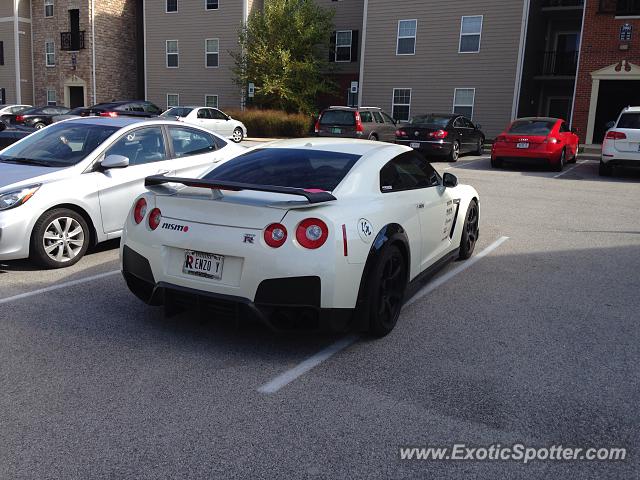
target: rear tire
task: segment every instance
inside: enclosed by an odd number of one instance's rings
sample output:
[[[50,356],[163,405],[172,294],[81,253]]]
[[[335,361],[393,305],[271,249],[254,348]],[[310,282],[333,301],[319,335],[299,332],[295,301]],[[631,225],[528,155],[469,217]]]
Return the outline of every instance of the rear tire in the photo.
[[[491,160],[491,167],[494,168],[502,168],[503,164],[502,160],[501,159],[492,157]]]
[[[561,153],[560,158],[557,164],[552,166],[554,170],[559,172],[563,171],[566,161],[566,151],[564,148]]]
[[[613,167],[605,163],[601,160],[599,166],[599,176],[607,177],[611,177],[613,172]]]
[[[456,162],[459,158],[460,154],[460,145],[458,141],[456,140],[455,139],[452,145],[451,153],[449,154],[448,161],[452,162]]]
[[[475,248],[479,235],[479,207],[477,202],[474,198],[470,203],[465,216],[465,220],[463,226],[463,230],[461,240],[458,260],[465,260],[471,257]]]
[[[30,256],[33,262],[50,269],[62,268],[71,266],[78,262],[87,251],[90,241],[90,232],[88,224],[82,216],[72,210],[60,208],[45,212],[38,220],[34,226],[31,237],[30,250]]]
[[[359,308],[360,314],[364,315],[368,326],[368,334],[377,338],[383,337],[390,333],[397,323],[404,300],[407,284],[408,273],[405,259],[398,247],[394,245],[390,245],[383,248],[375,260],[365,284],[366,297]]]
[[[236,143],[240,143],[243,139],[244,137],[244,133],[242,129],[238,127],[236,128],[235,128],[232,134],[232,141]]]
[[[46,124],[45,124],[41,122],[37,122],[34,126],[35,129],[39,129],[38,130],[46,127]]]

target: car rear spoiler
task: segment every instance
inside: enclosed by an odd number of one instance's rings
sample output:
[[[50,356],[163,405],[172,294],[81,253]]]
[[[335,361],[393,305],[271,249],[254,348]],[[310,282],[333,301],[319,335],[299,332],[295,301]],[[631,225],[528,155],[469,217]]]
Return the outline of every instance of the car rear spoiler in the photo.
[[[174,183],[182,184],[188,187],[197,188],[205,188],[215,190],[239,191],[246,190],[284,194],[301,196],[305,197],[310,204],[322,203],[337,200],[332,194],[326,191],[314,189],[307,189],[291,187],[264,185],[259,185],[244,183],[214,180],[174,177],[170,177],[163,175],[146,176],[145,183],[145,187],[150,187],[170,183]]]

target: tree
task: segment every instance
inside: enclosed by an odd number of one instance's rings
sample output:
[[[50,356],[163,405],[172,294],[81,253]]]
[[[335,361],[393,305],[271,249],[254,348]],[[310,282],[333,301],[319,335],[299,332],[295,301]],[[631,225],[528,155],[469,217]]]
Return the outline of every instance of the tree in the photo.
[[[292,112],[313,113],[317,96],[324,93],[333,93],[336,87],[334,83],[326,78],[330,65],[327,59],[327,52],[330,47],[330,35],[333,29],[333,10],[318,6],[314,0],[265,0],[264,11],[255,11],[250,15],[246,24],[241,27],[239,34],[240,52],[231,53],[236,63],[234,70],[237,83],[245,88],[252,81],[256,87],[254,104],[263,108],[273,108]]]

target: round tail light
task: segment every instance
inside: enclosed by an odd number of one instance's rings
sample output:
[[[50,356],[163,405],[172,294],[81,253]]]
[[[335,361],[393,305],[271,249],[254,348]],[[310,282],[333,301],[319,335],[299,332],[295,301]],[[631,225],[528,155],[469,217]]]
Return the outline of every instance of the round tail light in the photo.
[[[296,239],[302,246],[308,249],[316,249],[322,246],[326,242],[329,233],[327,225],[322,220],[315,218],[308,218],[299,223],[296,230]]]
[[[278,223],[274,223],[267,226],[264,232],[264,239],[266,244],[273,248],[278,248],[284,244],[287,238],[287,231],[284,225]]]
[[[156,208],[155,208],[150,212],[149,217],[149,227],[153,230],[157,229],[161,221],[162,215],[160,209]]]
[[[147,201],[143,198],[141,198],[136,202],[133,214],[135,223],[140,224],[143,220],[146,214],[147,208]]]

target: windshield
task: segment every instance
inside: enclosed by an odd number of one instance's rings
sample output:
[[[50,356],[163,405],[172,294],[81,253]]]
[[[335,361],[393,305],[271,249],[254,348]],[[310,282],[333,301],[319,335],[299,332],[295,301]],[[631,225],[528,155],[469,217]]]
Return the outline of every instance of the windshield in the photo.
[[[182,107],[173,107],[166,111],[167,112],[162,113],[162,116],[186,117],[193,109],[192,108]]]
[[[433,115],[421,115],[413,117],[410,121],[410,124],[415,125],[431,125],[443,128],[447,126],[449,122],[450,118],[449,116]]]
[[[208,180],[220,180],[260,185],[292,187],[333,191],[347,174],[360,157],[356,155],[337,152],[295,149],[270,148],[256,150],[239,156],[225,163],[208,173],[204,178]]]
[[[17,163],[37,165],[52,167],[67,167],[77,164],[120,128],[103,125],[94,125],[64,122],[66,123],[56,124],[28,136],[22,141],[7,148],[0,153],[0,161],[7,163]]]
[[[341,110],[327,110],[321,115],[320,122],[321,125],[332,125],[351,126],[355,126],[355,116],[353,111]]]
[[[19,113],[24,114],[40,113],[42,112],[42,108],[40,107],[33,107],[29,108],[21,109]]]
[[[640,113],[626,113],[621,116],[617,124],[617,128],[634,129],[640,129]]]
[[[549,134],[553,128],[556,122],[547,120],[535,120],[520,120],[513,122],[509,129],[508,133],[514,134],[543,135],[545,136]]]

